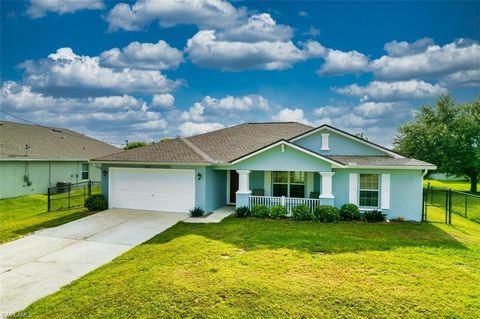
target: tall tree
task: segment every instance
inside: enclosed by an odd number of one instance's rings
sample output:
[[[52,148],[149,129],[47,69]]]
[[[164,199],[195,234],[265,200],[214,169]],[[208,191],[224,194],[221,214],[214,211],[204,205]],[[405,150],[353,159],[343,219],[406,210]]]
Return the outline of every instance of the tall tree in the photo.
[[[469,177],[471,182],[470,191],[477,192],[477,186],[480,170],[480,96],[470,103],[460,104],[456,103],[451,96],[445,95],[438,98],[434,106],[422,106],[412,122],[406,124],[399,128],[394,143],[396,151],[407,156],[414,157],[437,165],[438,172],[450,175],[465,175]]]
[[[128,142],[128,140],[126,146],[124,146],[124,150],[127,150],[135,148],[142,147],[148,144],[142,141],[138,141]]]

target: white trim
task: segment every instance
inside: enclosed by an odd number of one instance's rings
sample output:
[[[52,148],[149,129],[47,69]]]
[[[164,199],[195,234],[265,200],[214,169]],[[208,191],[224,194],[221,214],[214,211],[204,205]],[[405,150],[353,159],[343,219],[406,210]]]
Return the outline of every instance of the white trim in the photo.
[[[271,196],[272,192],[272,184],[271,171],[264,171],[264,192],[265,196]]]
[[[381,191],[381,199],[380,197],[381,203],[380,208],[383,209],[389,209],[390,207],[390,174],[381,174],[381,185],[380,183]]]
[[[349,176],[349,202],[358,206],[358,197],[359,189],[358,185],[359,175],[358,173],[350,173]]]
[[[403,156],[383,148],[372,143],[364,140],[360,138],[353,137],[335,128],[328,126],[324,124],[315,129],[298,136],[289,140],[292,142],[296,141],[302,138],[306,137],[319,131],[323,129],[329,130],[343,136],[358,142],[364,144],[381,151],[390,155],[396,158],[406,158]]]
[[[326,151],[330,150],[329,145],[329,135],[331,135],[327,133],[323,133],[321,134],[322,140],[321,150],[325,150]]]
[[[287,141],[281,140],[267,147],[263,148],[245,156],[239,158],[231,162],[232,165],[243,161],[258,154],[262,153],[275,147],[279,145],[286,145],[295,149],[302,152],[322,160],[327,162],[331,164],[337,168],[342,168],[346,167],[344,165],[327,158],[319,154],[315,153],[303,148],[291,143]]]
[[[437,168],[435,165],[431,166],[379,166],[369,165],[371,166],[365,165],[353,165],[349,164],[343,168],[352,169],[391,169],[418,170],[436,170]]]
[[[106,164],[119,164],[127,166],[130,165],[162,165],[183,166],[210,166],[214,164],[210,163],[202,163],[174,162],[147,162],[125,161],[110,161],[94,160],[90,160],[95,163]]]

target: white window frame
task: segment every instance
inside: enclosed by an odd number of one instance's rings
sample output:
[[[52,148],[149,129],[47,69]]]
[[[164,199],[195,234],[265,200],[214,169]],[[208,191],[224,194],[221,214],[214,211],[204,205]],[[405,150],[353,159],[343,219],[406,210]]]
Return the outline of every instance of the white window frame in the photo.
[[[274,190],[274,184],[285,185],[287,185],[287,196],[285,197],[290,197],[290,185],[303,185],[304,187],[304,193],[303,198],[305,198],[306,186],[306,182],[307,176],[306,172],[300,171],[303,175],[303,179],[304,179],[303,183],[295,183],[291,182],[291,173],[294,172],[298,172],[296,171],[272,171],[271,174],[271,188],[272,196],[276,196],[273,194]],[[286,172],[287,174],[287,182],[274,182],[274,177],[276,172]]]
[[[371,210],[380,209],[381,198],[380,197],[381,191],[380,178],[380,174],[369,173],[365,173],[363,174],[359,174],[358,181],[358,200],[359,208],[363,210]],[[361,196],[360,195],[362,191],[378,192],[377,193],[377,206],[361,206],[360,204],[361,200]],[[373,189],[361,188],[361,179],[362,175],[375,175],[377,178],[377,189]]]
[[[82,163],[81,168],[81,174],[82,180],[89,180],[90,176],[90,165],[87,163]],[[88,175],[86,179],[82,177],[84,173],[88,173],[86,174]],[[87,169],[88,170],[84,170],[84,165],[86,165]]]

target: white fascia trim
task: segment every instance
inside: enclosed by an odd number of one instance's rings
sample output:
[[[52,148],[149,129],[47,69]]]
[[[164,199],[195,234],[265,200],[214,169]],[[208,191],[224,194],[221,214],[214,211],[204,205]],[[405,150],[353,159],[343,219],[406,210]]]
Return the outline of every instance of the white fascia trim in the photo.
[[[145,162],[123,161],[110,161],[96,160],[92,160],[92,162],[102,164],[120,164],[128,166],[129,165],[166,165],[187,166],[212,166],[212,163],[198,163],[176,162]]]
[[[296,145],[292,143],[285,141],[281,141],[277,142],[267,147],[261,149],[231,162],[232,165],[243,161],[275,147],[281,145],[286,145],[304,153],[308,154],[331,164],[335,167],[338,168],[344,168],[345,166],[341,164],[331,160],[323,156],[310,151]]]
[[[291,141],[293,142],[308,136],[317,132],[323,129],[329,130],[350,139],[369,146],[392,156],[395,158],[406,158],[403,156],[395,153],[382,148],[362,139],[358,138],[354,138],[351,136],[343,132],[331,127],[324,125],[322,125],[315,129],[302,135],[296,137],[290,140]]]
[[[350,169],[395,169],[414,170],[418,170],[416,169],[425,170],[435,170],[438,168],[435,166],[372,166],[352,165],[346,165],[345,168]]]

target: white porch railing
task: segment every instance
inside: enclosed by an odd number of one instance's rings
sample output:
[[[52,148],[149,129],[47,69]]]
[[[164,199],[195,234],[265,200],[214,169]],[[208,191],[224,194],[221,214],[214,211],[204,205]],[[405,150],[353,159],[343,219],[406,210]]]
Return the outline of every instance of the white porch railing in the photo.
[[[270,208],[273,206],[278,205],[285,206],[290,215],[292,209],[297,206],[303,204],[309,207],[312,212],[316,207],[320,205],[320,199],[300,198],[283,197],[263,196],[249,196],[249,209],[257,205],[262,205]]]

